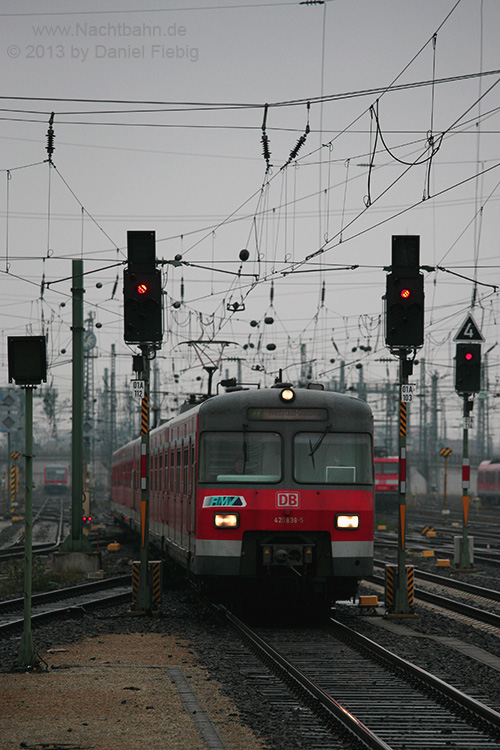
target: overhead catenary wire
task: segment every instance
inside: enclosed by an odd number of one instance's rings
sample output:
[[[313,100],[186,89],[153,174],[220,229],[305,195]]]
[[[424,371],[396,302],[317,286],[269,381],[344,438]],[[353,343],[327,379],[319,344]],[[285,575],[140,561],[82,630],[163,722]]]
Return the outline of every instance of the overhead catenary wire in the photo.
[[[124,100],[74,99],[69,98],[0,96],[0,101],[16,100],[78,103],[81,102],[96,103],[100,102],[129,104],[181,106],[183,111],[191,112],[200,111],[224,111],[246,109],[263,109],[266,105],[268,109],[290,107],[301,107],[308,104],[312,105],[363,97],[378,97],[390,93],[397,93],[423,87],[429,87],[500,75],[500,68],[492,70],[418,81],[395,85],[394,83],[367,89],[356,90],[315,97],[308,96],[303,98],[264,103],[201,103]],[[155,127],[154,123],[88,122],[82,121],[62,120],[61,117],[67,117],[85,115],[117,114],[122,115],[138,113],[155,114],[149,109],[139,112],[126,110],[108,111],[84,111],[80,112],[64,111],[56,112],[59,124],[98,125],[149,127]],[[39,114],[42,119],[51,113],[42,110],[34,112],[27,110],[8,110],[0,108],[0,112],[10,111],[14,113]],[[221,129],[250,130],[258,130],[259,126],[252,125],[248,126],[220,126]],[[167,124],[163,127],[190,127],[209,128],[218,126],[187,125],[182,124]],[[287,128],[275,127],[265,129],[286,131]],[[178,111],[161,109],[159,113]],[[45,122],[41,120],[24,120],[28,122]]]
[[[260,251],[257,255],[259,265],[267,263],[267,259],[263,258],[260,257]],[[270,211],[274,210],[275,212],[279,212],[279,206],[268,206],[268,210]],[[252,220],[252,228],[255,229],[256,227],[256,223],[255,214]],[[280,206],[284,206],[286,207],[288,205],[288,201],[285,195],[285,199],[284,204],[280,202]],[[214,264],[213,262],[211,268],[213,269]],[[314,269],[308,269],[310,268],[306,269],[309,270],[314,271]],[[263,245],[259,245],[259,250],[260,248]],[[275,239],[275,246],[276,244],[276,237]],[[216,261],[215,257],[214,259],[214,263]],[[292,204],[295,206],[295,202]],[[208,264],[208,267],[210,267],[210,264]],[[304,271],[306,270],[305,268]]]

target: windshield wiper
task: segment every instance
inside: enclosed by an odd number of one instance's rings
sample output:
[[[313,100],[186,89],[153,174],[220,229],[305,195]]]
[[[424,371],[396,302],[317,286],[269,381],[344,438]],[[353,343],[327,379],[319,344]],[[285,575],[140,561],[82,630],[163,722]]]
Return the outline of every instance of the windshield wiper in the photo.
[[[309,438],[309,443],[310,451],[308,455],[311,457],[313,468],[315,468],[314,454],[322,443],[327,434],[327,433],[331,431],[331,425],[327,425],[324,431],[320,436],[313,447],[311,440]]]
[[[243,469],[242,473],[245,474],[246,472],[246,466],[248,457],[247,436],[248,425],[244,424],[243,425]]]

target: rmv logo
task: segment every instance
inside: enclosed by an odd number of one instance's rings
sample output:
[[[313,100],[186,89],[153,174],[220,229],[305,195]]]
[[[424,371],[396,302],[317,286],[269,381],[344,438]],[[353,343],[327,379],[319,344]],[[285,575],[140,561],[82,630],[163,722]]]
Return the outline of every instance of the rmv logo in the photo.
[[[299,493],[295,492],[276,492],[276,508],[299,508],[300,504]]]

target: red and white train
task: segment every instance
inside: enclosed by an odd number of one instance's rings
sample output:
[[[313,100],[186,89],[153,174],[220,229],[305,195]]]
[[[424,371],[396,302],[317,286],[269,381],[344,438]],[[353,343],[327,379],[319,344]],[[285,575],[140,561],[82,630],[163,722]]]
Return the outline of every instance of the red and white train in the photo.
[[[500,458],[492,458],[494,459],[482,461],[479,465],[477,476],[477,494],[483,505],[500,505]]]
[[[149,472],[150,540],[167,551],[193,578],[228,596],[253,586],[257,592],[284,592],[323,604],[355,596],[360,578],[372,572],[374,519],[373,420],[369,406],[358,398],[317,389],[297,389],[280,383],[271,389],[234,389],[187,407],[176,417],[151,432]],[[116,518],[140,530],[140,442],[139,438],[114,452],[112,470],[112,509]]]
[[[381,512],[395,510],[399,504],[399,460],[397,456],[379,456],[375,455],[374,459],[375,481],[375,508],[376,512]]]
[[[44,467],[43,482],[44,491],[49,494],[61,494],[69,492],[70,488],[69,473],[68,465],[58,464],[51,464]]]

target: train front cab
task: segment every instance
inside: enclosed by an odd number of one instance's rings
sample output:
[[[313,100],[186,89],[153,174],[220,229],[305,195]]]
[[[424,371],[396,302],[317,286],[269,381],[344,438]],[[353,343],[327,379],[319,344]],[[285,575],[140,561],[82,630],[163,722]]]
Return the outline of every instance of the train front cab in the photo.
[[[493,458],[495,459],[482,461],[479,465],[478,469],[477,486],[477,493],[484,507],[500,505],[500,458]]]
[[[294,391],[292,403],[283,402],[279,388],[266,391],[242,391],[205,402],[199,413],[200,446],[199,453],[198,515],[193,569],[197,576],[232,589],[243,581],[261,591],[265,587],[273,593],[319,597],[329,601],[352,597],[355,593],[360,578],[371,573],[373,568],[373,494],[372,417],[368,406],[358,399],[333,393],[303,390]]]
[[[380,513],[397,510],[399,503],[399,494],[398,490],[399,484],[399,462],[398,457],[380,457],[376,456],[374,460],[375,476],[375,507],[376,513]]]
[[[68,492],[70,486],[68,479],[68,466],[61,464],[55,464],[51,465],[47,465],[44,469],[44,489],[47,494],[63,494]]]

